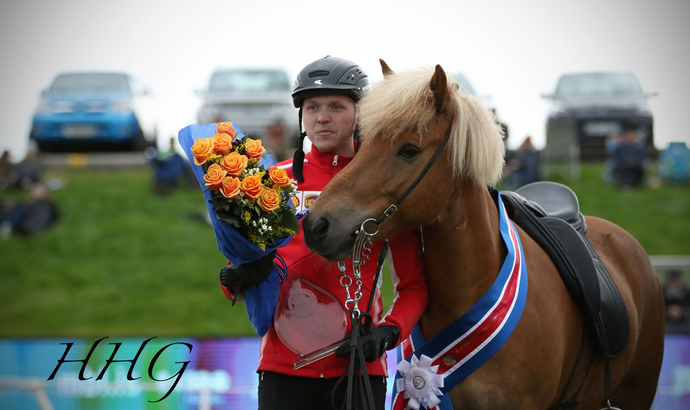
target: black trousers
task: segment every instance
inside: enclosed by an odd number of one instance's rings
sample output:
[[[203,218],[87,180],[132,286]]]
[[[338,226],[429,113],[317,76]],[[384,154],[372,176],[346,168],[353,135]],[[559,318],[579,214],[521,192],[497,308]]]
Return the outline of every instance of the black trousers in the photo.
[[[294,409],[305,410],[311,409],[318,410],[339,410],[345,408],[345,396],[347,389],[347,378],[343,379],[337,387],[334,398],[336,409],[331,406],[331,397],[333,390],[339,378],[311,378],[292,376],[270,372],[260,372],[258,393],[259,403],[259,410],[290,410]],[[376,408],[383,410],[385,406],[386,385],[388,380],[383,376],[369,376]],[[353,406],[357,409],[361,408],[361,399],[356,396],[357,404],[353,399]]]

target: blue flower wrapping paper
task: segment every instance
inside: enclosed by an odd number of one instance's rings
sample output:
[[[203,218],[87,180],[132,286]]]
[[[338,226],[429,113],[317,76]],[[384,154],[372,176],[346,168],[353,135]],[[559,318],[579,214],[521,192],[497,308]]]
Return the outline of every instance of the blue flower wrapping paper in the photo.
[[[288,235],[276,241],[276,246],[262,250],[255,244],[244,237],[231,226],[219,220],[211,202],[211,194],[205,185],[203,167],[195,165],[191,147],[198,138],[211,138],[216,132],[216,123],[203,125],[190,125],[179,131],[178,139],[189,161],[195,175],[201,187],[220,252],[234,264],[243,264],[257,260],[263,256],[285,245],[291,240],[292,236]],[[261,336],[265,335],[272,323],[279,292],[281,280],[278,270],[274,267],[267,280],[256,286],[250,286],[244,289],[245,301],[248,317],[257,334]],[[266,155],[259,163],[266,169],[275,164],[270,155]],[[233,124],[232,127],[236,130],[235,139],[241,139],[244,135],[238,127]]]

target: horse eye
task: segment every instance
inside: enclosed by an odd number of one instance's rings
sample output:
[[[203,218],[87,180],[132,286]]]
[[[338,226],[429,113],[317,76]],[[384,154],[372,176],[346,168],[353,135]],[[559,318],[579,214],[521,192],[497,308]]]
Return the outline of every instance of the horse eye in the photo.
[[[419,149],[415,146],[411,144],[404,144],[398,151],[397,155],[401,156],[404,158],[411,159],[415,157],[420,153]]]

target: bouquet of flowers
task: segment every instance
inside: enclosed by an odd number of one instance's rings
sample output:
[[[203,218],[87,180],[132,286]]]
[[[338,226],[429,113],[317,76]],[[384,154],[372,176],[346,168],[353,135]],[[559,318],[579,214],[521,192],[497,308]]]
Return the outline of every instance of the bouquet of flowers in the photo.
[[[179,132],[178,139],[190,163],[203,192],[219,249],[224,256],[235,264],[243,264],[257,260],[287,244],[299,228],[297,219],[293,212],[292,196],[297,194],[294,182],[290,180],[284,170],[276,168],[274,162],[261,145],[261,141],[248,138],[232,123],[211,124],[187,126]],[[263,337],[271,326],[278,297],[281,275],[275,265],[268,278],[258,285],[245,288],[246,306],[248,317],[258,335]]]
[[[235,126],[229,122],[205,125],[191,125],[180,131],[179,140],[190,162],[203,191],[220,250],[233,263],[240,264],[253,261],[286,244],[299,231],[298,221],[294,214],[292,198],[297,192],[296,186],[283,169],[277,168],[259,140],[248,138]]]
[[[298,230],[298,222],[292,210],[292,198],[297,192],[297,188],[284,170],[273,165],[267,169],[258,162],[262,157],[267,155],[260,141],[249,138],[235,139],[235,132],[230,123],[217,123],[217,132],[213,137],[197,139],[191,147],[195,165],[203,166],[205,184],[211,192],[213,206],[219,219],[237,229],[241,234],[264,250],[266,246],[275,247],[276,240],[288,235],[295,235]]]

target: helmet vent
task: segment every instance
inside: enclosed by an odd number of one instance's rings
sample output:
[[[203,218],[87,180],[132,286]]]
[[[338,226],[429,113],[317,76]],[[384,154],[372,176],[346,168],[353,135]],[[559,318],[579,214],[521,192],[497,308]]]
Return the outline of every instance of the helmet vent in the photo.
[[[321,77],[325,77],[329,75],[331,71],[319,70],[318,71],[314,71],[309,73],[307,78]]]

